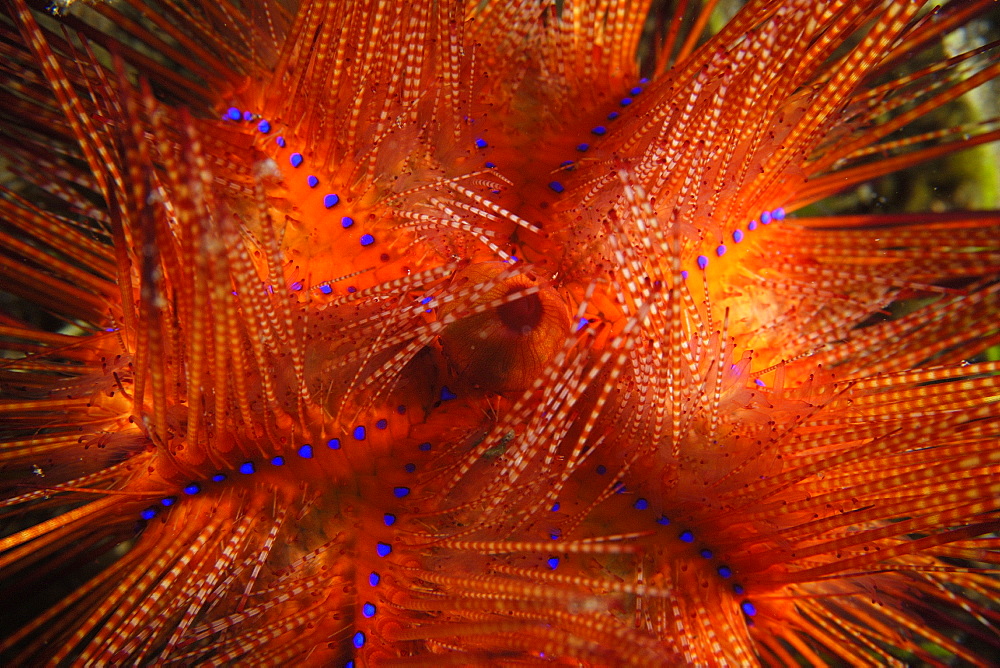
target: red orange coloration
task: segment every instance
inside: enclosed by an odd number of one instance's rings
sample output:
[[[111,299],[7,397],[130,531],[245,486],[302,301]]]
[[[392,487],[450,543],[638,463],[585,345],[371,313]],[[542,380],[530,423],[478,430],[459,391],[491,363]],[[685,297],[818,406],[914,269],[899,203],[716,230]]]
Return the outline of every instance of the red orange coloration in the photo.
[[[6,664],[590,665],[988,664],[998,654],[1000,499],[1000,363],[991,360],[1000,295],[1000,212],[988,210],[818,216],[804,207],[906,168],[997,141],[1000,118],[920,124],[1000,75],[997,45],[968,42],[945,55],[940,44],[996,8],[991,0],[946,1],[941,8],[907,0],[751,0],[711,37],[706,29],[715,3],[675,2],[643,38],[650,0],[531,2],[352,2],[70,3],[53,19],[23,0],[8,0],[0,25],[0,128],[6,184],[0,203],[2,293],[0,400],[0,578],[5,618],[0,653]],[[637,53],[652,43],[643,77]]]

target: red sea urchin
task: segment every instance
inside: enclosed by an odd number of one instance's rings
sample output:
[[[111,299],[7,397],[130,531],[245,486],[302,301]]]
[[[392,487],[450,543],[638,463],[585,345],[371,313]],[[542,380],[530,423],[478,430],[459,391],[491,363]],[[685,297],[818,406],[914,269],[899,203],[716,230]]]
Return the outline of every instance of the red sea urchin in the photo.
[[[54,19],[13,0],[0,21],[0,134],[8,176],[0,203],[2,385],[0,585],[5,591],[2,655],[7,663],[408,665],[557,663],[581,665],[987,663],[997,650],[1000,366],[988,353],[999,341],[1000,214],[982,210],[809,217],[803,207],[894,172],[997,140],[997,117],[923,127],[918,122],[998,77],[1000,60],[992,42],[942,54],[942,39],[977,22],[994,2],[752,0],[712,37],[703,36],[711,12],[683,1],[657,22],[649,77],[640,77],[637,53],[651,2],[294,2],[73,4]]]

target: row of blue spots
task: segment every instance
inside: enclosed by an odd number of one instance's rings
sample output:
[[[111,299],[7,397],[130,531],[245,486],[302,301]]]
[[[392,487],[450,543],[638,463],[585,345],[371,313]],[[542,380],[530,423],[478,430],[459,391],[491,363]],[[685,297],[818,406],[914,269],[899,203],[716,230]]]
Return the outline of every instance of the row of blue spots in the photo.
[[[223,116],[224,119],[237,122],[241,120],[250,121],[259,117],[249,111],[242,112],[234,107],[230,107]],[[339,194],[329,193],[324,195],[323,204],[326,209],[331,209],[337,206],[340,201]],[[299,169],[305,162],[304,156],[298,152],[293,152],[289,157],[289,162],[293,168]],[[272,128],[270,122],[266,119],[261,119],[256,128],[262,134],[269,134]],[[360,244],[365,247],[375,244],[375,237],[370,234],[363,234],[359,240]],[[319,178],[311,174],[306,177],[306,182],[309,188],[313,189],[319,186],[320,182]],[[341,221],[342,229],[348,229],[354,225],[354,219],[348,216],[342,216]],[[287,148],[287,142],[283,136],[278,136],[275,140],[277,145],[282,148]],[[328,285],[324,285],[319,288],[326,295],[333,291]]]
[[[176,496],[167,496],[160,499],[159,504],[147,507],[140,512],[141,519],[147,521],[153,519],[158,513],[161,507],[169,507],[174,505],[178,500]],[[298,457],[305,460],[313,459],[316,453],[313,445],[307,443],[299,446],[296,451]],[[251,461],[241,463],[237,468],[239,474],[247,476],[252,475],[257,472],[257,464]],[[182,488],[185,495],[193,496],[203,492],[203,485],[198,482],[190,482]],[[351,433],[355,441],[361,442],[367,440],[367,429],[365,425],[357,425]],[[328,448],[332,450],[340,450],[342,446],[341,439],[334,436],[327,441]],[[285,465],[286,457],[279,455],[270,459],[269,463],[273,466],[279,467]],[[228,478],[226,473],[219,472],[210,477],[211,482],[220,483]],[[388,420],[383,418],[377,420],[375,424],[376,429],[383,430],[388,429]],[[397,487],[394,492],[398,498],[402,498],[409,493],[409,489],[404,487]],[[404,467],[409,473],[415,471],[415,464],[408,464]],[[406,407],[401,405],[396,409],[400,415],[406,414]],[[430,443],[420,445],[421,450],[430,450]],[[451,393],[445,386],[442,390],[442,398],[445,392]],[[453,393],[450,398],[454,398]]]
[[[638,85],[633,87],[628,91],[628,95],[622,98],[619,102],[619,106],[623,108],[627,107],[633,103],[633,98],[643,92],[643,86],[649,82],[649,78],[641,78]],[[565,192],[565,187],[559,180],[554,180],[549,182],[548,186],[554,193],[559,194]],[[597,137],[601,137],[607,134],[608,130],[607,126],[603,125],[595,125],[590,132]],[[574,160],[566,160],[560,164],[560,168],[568,171],[574,169],[575,165]],[[576,145],[576,151],[580,153],[585,153],[591,148],[589,143],[584,142]],[[614,121],[620,117],[620,112],[616,110],[610,112],[606,117],[607,122]]]
[[[784,208],[780,207],[773,210],[762,212],[759,218],[760,224],[768,225],[773,221],[781,221],[785,219],[786,215]],[[709,266],[709,258],[704,255],[699,255],[696,259],[696,263],[699,269],[704,270]],[[745,238],[745,234],[741,228],[733,231],[732,236],[733,242],[737,244],[741,243]],[[716,255],[721,258],[728,250],[726,244],[721,244],[716,247]],[[758,229],[758,220],[754,219],[749,222],[746,229],[751,232]],[[686,279],[686,271],[681,273]]]

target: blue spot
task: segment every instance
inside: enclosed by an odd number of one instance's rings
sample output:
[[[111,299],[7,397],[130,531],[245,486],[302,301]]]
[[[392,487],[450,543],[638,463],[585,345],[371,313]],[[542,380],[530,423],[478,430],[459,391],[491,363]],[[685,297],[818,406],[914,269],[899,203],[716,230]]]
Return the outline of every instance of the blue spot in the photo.
[[[458,396],[452,392],[447,386],[442,386],[440,396],[440,400],[443,401],[453,400]]]
[[[221,482],[225,480],[226,480],[227,476],[225,474],[221,473],[217,473],[211,477],[211,480],[215,482]]]
[[[393,488],[393,493],[396,498],[404,498],[410,494],[410,488],[403,486],[398,486]]]
[[[552,513],[553,512],[558,512],[560,509],[560,503],[556,502],[551,508]]]
[[[492,162],[486,162],[485,165],[486,168],[492,169],[496,168],[496,164]]]
[[[313,458],[314,454],[313,447],[309,444],[303,444],[298,450],[298,455],[302,458],[309,459]]]
[[[314,175],[309,175],[307,178],[307,183],[310,188],[314,188],[318,186],[320,180]]]
[[[432,301],[432,297],[428,295],[429,296],[426,296],[420,300],[420,304],[425,305],[431,302]]]
[[[354,220],[350,217],[344,215],[341,222],[343,228],[345,229],[349,228],[354,225]]]
[[[254,115],[252,112],[248,111],[244,111],[243,114],[243,120],[248,122],[254,119]]]
[[[780,221],[785,219],[786,213],[783,207],[779,207],[773,210],[771,214],[774,220]]]
[[[648,508],[648,503],[647,499],[643,498],[639,498],[634,502],[634,507],[639,510],[644,510]]]
[[[557,557],[550,557],[547,561],[549,568],[554,570],[558,567],[560,559]]]
[[[333,290],[331,286],[327,284],[319,285],[319,289],[321,293],[327,295],[332,294]]]
[[[481,138],[477,138],[475,141],[475,146],[480,149],[485,149],[488,145],[488,144],[485,140]]]
[[[304,286],[302,282],[300,281],[296,281],[292,283],[290,287],[292,291],[300,291],[302,290]]]
[[[387,526],[391,526],[395,524],[397,518],[394,514],[388,513],[384,513],[384,524]]]
[[[634,87],[629,90],[629,94],[633,96],[639,95],[643,90],[641,87],[637,86],[635,87]]]
[[[327,444],[329,448],[335,450],[339,450],[341,446],[340,438],[332,438],[328,440]]]
[[[430,442],[424,442],[426,443],[421,443],[418,447],[419,450],[424,451],[430,451],[432,446]]]
[[[376,423],[376,428],[382,430],[386,429],[388,424],[386,419],[379,419]]]
[[[655,521],[659,524],[665,526],[670,524],[670,522],[669,518],[664,515],[662,515]]]
[[[620,115],[617,111],[612,111],[614,112],[610,112],[607,116],[607,120],[612,121],[617,119]]]
[[[347,292],[351,294],[357,292],[357,288],[354,286],[350,286],[347,288]]]
[[[555,530],[551,532],[550,531],[549,536],[551,540],[558,540],[561,536],[558,530]]]
[[[631,105],[633,101],[632,98],[626,97],[621,100],[619,104],[623,107],[625,107]]]
[[[297,168],[302,165],[304,160],[302,154],[297,152],[291,155],[289,159],[290,164],[294,167]]]
[[[689,274],[687,270],[682,270],[681,275],[682,280],[686,280],[688,278]]]
[[[607,131],[604,126],[596,126],[591,129],[591,133],[597,136],[601,136],[605,135]]]
[[[229,119],[233,121],[237,121],[241,120],[242,116],[241,112],[238,108],[234,107],[230,107],[227,111],[226,115]]]
[[[762,387],[766,387],[766,383],[762,380],[758,378],[754,381],[757,386]]]
[[[362,425],[357,425],[353,431],[353,435],[354,439],[358,441],[362,441],[366,439],[366,427]]]
[[[716,249],[716,253],[718,257],[722,257],[726,252],[726,250],[727,250],[725,245],[719,245]]]
[[[702,549],[699,554],[703,558],[707,559],[711,559],[713,555],[712,551],[708,549]]]
[[[679,539],[683,542],[687,543],[691,543],[695,540],[692,532],[688,531],[684,531],[679,535]]]
[[[577,145],[576,150],[579,152],[586,152],[589,148],[589,144],[585,143],[580,143],[582,144]]]
[[[160,503],[165,507],[169,507],[175,504],[177,499],[173,496],[166,497],[161,499]]]
[[[564,186],[560,182],[556,181],[553,181],[548,184],[549,188],[556,193],[563,193],[565,190]]]
[[[360,244],[363,246],[368,246],[374,243],[375,241],[374,237],[370,234],[363,234],[360,239]]]
[[[373,617],[376,613],[376,606],[370,602],[366,602],[362,608],[362,613],[364,617],[369,618]]]
[[[353,637],[352,641],[355,648],[362,648],[365,644],[365,635],[362,631],[358,631]]]
[[[284,457],[280,456],[276,456],[271,460],[271,464],[276,466],[280,466],[284,465],[285,461]]]
[[[596,467],[596,472],[600,475],[604,475],[607,471],[607,469],[603,464]]]
[[[720,576],[724,578],[728,578],[732,576],[732,572],[731,568],[725,565],[723,565],[718,567],[717,571]]]
[[[417,466],[413,463],[408,463],[404,465],[404,469],[407,473],[411,473],[415,472]]]
[[[403,415],[406,414],[406,406],[404,405],[399,405],[396,410],[399,415]]]
[[[732,237],[735,243],[739,243],[743,240],[744,236],[742,230],[737,229],[732,233]]]
[[[158,511],[155,507],[150,507],[141,511],[140,515],[143,520],[149,520],[153,519],[156,515]]]
[[[570,168],[574,165],[574,161],[572,160],[564,160],[560,165],[560,167],[565,168]]]
[[[709,261],[707,257],[703,255],[699,255],[697,258],[697,264],[699,268],[703,270],[707,268]]]
[[[578,332],[584,328],[588,323],[588,319],[581,317],[578,321],[574,331]]]
[[[749,616],[755,616],[757,613],[755,606],[749,601],[743,601],[741,604],[741,608],[744,613]]]
[[[183,488],[184,493],[189,495],[193,495],[198,494],[201,490],[201,486],[197,483],[191,483]]]
[[[745,593],[745,591],[744,587],[738,584],[734,584],[733,587],[733,592],[738,595],[741,595]]]
[[[377,544],[376,551],[379,557],[385,557],[392,553],[392,549],[391,545],[386,543],[378,542]]]
[[[619,480],[613,487],[615,494],[621,494],[626,493],[627,489],[624,483]]]
[[[268,120],[262,119],[258,124],[257,128],[260,133],[266,134],[271,131],[271,126]]]
[[[757,229],[758,224],[756,220],[751,220],[748,224],[748,230],[753,231]]]
[[[329,209],[335,206],[339,203],[340,199],[337,194],[328,194],[324,196],[324,204],[325,208]]]
[[[641,84],[646,84],[649,82],[649,78],[645,77],[644,77],[639,80],[640,85]]]
[[[246,475],[253,474],[255,471],[255,465],[251,462],[246,462],[241,464],[239,468],[239,472]]]
[[[760,214],[760,220],[762,224],[767,225],[771,222],[771,216],[770,212],[765,211]]]
[[[286,142],[284,138],[285,137],[280,136],[276,138],[276,142],[279,147],[284,148],[286,147]]]
[[[369,577],[370,586],[377,586],[380,581],[380,575],[376,572],[372,572]]]

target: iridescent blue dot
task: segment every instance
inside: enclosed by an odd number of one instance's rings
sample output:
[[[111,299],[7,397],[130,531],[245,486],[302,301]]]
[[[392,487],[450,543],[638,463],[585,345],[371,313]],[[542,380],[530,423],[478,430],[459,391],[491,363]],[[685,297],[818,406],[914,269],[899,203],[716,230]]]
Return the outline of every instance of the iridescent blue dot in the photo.
[[[590,149],[589,148],[589,144],[585,143],[581,143],[576,146],[576,150],[579,152],[585,152]]]
[[[744,613],[749,616],[754,616],[758,613],[755,607],[750,601],[743,601],[741,604],[741,608]]]
[[[385,419],[379,419],[376,423],[376,428],[383,430],[387,428],[388,424],[387,420]]]
[[[329,209],[335,206],[339,203],[340,199],[338,195],[330,193],[325,195],[323,200],[325,208]]]
[[[217,473],[211,477],[211,480],[215,482],[221,482],[225,480],[226,480],[227,476],[225,474],[221,473]]]
[[[291,155],[289,159],[290,164],[294,167],[297,168],[303,164],[304,159],[301,153],[296,152]]]
[[[185,494],[192,495],[198,494],[201,490],[201,486],[197,483],[191,483],[184,487],[183,490]]]
[[[703,270],[707,268],[709,261],[707,257],[703,255],[698,255],[696,261],[699,268]]]
[[[404,498],[410,494],[410,488],[403,486],[398,486],[393,488],[393,493],[396,498]]]
[[[399,415],[403,415],[406,414],[406,410],[407,410],[405,405],[399,405],[396,410]]]
[[[298,453],[299,457],[307,459],[313,458],[314,454],[313,447],[309,444],[304,444],[298,448]]]
[[[360,239],[360,244],[363,246],[368,246],[374,243],[375,239],[371,234],[363,234]]]
[[[753,231],[757,229],[758,225],[757,221],[755,220],[751,220],[748,224],[748,230]]]
[[[369,577],[370,586],[377,586],[380,581],[380,575],[376,572],[372,572]]]
[[[357,425],[353,431],[353,437],[355,440],[362,441],[366,439],[366,427],[362,425]]]
[[[348,216],[343,216],[341,223],[343,228],[345,229],[349,228],[354,225],[354,219]]]
[[[417,466],[413,463],[408,463],[404,465],[404,469],[407,473],[411,473],[415,472]]]
[[[691,543],[695,540],[692,532],[688,531],[684,531],[679,535],[679,539],[683,542],[687,543]]]
[[[771,213],[767,211],[763,211],[760,216],[760,220],[762,224],[767,225],[771,222]]]
[[[604,475],[607,471],[607,469],[605,465],[601,464],[596,467],[596,472],[600,475]]]
[[[357,288],[354,286],[350,286],[347,288],[347,292],[351,294],[357,292]]]
[[[738,584],[734,584],[733,587],[733,592],[738,595],[741,595],[745,593],[745,591],[744,587]]]
[[[352,641],[355,648],[362,648],[365,644],[365,634],[361,631],[357,631],[353,637]]]
[[[276,142],[279,147],[284,148],[286,147],[286,140],[281,136],[280,136],[276,138]]]
[[[641,87],[637,86],[630,89],[629,92],[630,95],[635,96],[641,93],[643,90]]]
[[[285,461],[284,457],[279,455],[271,459],[271,464],[275,466],[280,466],[284,465]]]
[[[230,107],[227,111],[226,115],[229,119],[233,121],[237,121],[241,120],[242,116],[241,112],[238,108],[234,107]]]
[[[160,503],[165,507],[169,507],[175,504],[177,499],[173,496],[166,497],[161,499]]]
[[[743,240],[744,236],[742,230],[737,229],[732,233],[732,237],[735,243],[739,243]]]
[[[566,160],[561,163],[560,162],[560,167],[565,168],[569,168],[573,166],[575,164],[573,160]]]
[[[722,257],[726,253],[727,249],[725,245],[719,245],[716,249],[716,253],[718,257]]]
[[[767,385],[766,384],[762,379],[758,378],[754,380],[755,384],[760,387],[764,387]]]
[[[707,559],[711,559],[713,555],[712,551],[708,549],[702,549],[699,553],[701,557]]]
[[[619,104],[624,107],[631,105],[633,101],[632,98],[626,97],[622,99],[621,99]]]
[[[681,276],[682,280],[686,280],[688,278],[689,274],[687,270],[682,270],[681,272]]]
[[[255,465],[251,462],[246,462],[241,464],[239,468],[239,472],[246,475],[253,474],[255,471]]]
[[[303,289],[304,285],[301,281],[296,281],[292,283],[290,287],[292,291],[300,291]]]
[[[480,149],[486,148],[489,144],[485,140],[481,138],[477,138],[475,141],[475,146]]]
[[[254,115],[252,112],[248,111],[244,111],[242,116],[243,120],[248,122],[254,119]]]
[[[621,494],[626,493],[627,489],[624,483],[619,481],[614,484],[614,490],[616,494]]]
[[[724,578],[728,578],[732,576],[732,571],[730,567],[723,565],[718,567],[717,571],[720,576]]]
[[[339,450],[341,446],[340,438],[332,438],[328,440],[327,444],[329,448],[335,450]]]
[[[592,128],[591,133],[597,136],[601,136],[605,135],[607,131],[605,127],[600,125]]]
[[[458,396],[450,390],[447,386],[442,386],[440,397],[441,401],[446,401],[455,399]]]
[[[389,513],[385,513],[383,518],[385,526],[391,526],[395,524],[397,517],[393,514]]]
[[[319,286],[319,289],[322,294],[327,295],[331,294],[333,291],[332,286],[325,284]]]
[[[620,116],[619,112],[615,111],[611,112],[607,115],[607,120],[611,121],[615,120]]]
[[[547,561],[549,568],[554,570],[558,567],[560,559],[557,557],[550,557]]]
[[[549,536],[551,540],[558,540],[561,536],[561,534],[556,530],[549,532]]]
[[[551,508],[551,512],[558,512],[560,509],[560,503],[556,502]]]
[[[647,499],[643,498],[639,498],[634,502],[634,507],[639,510],[643,510],[648,508],[648,503]]]
[[[257,128],[260,133],[266,134],[271,131],[271,126],[268,120],[262,119],[258,124]]]
[[[558,181],[552,181],[547,185],[552,191],[558,194],[565,192],[565,187]]]
[[[392,548],[390,544],[378,542],[376,547],[376,551],[379,557],[385,557],[392,553]]]
[[[665,526],[670,524],[670,522],[669,518],[664,515],[662,515],[655,521],[659,524]]]
[[[780,221],[785,219],[786,213],[783,207],[779,207],[770,212],[774,220]]]
[[[362,608],[362,613],[364,617],[369,618],[373,617],[376,613],[376,606],[370,602],[366,602]]]
[[[155,507],[145,508],[140,514],[140,517],[144,520],[149,520],[153,519],[156,515],[158,511]]]
[[[314,188],[318,186],[320,180],[314,175],[309,175],[307,178],[307,183],[310,188]]]
[[[432,446],[430,442],[424,442],[424,443],[419,444],[418,449],[422,451],[430,451]]]

